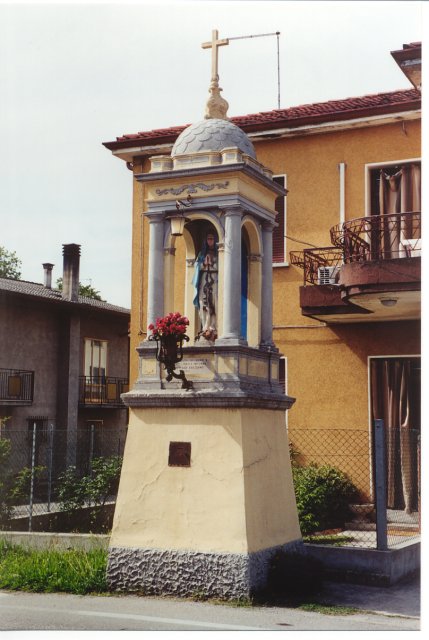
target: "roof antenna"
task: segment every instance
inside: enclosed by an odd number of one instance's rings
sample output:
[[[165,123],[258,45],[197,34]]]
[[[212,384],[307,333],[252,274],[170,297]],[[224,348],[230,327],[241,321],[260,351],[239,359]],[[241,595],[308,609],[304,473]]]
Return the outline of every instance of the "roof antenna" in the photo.
[[[272,33],[259,34],[247,35],[249,36],[232,37],[228,38],[226,43],[232,40],[245,39],[272,36],[276,36],[277,40],[277,78],[278,94],[277,99],[278,105],[278,109],[280,109],[280,61],[279,46],[279,42],[280,32],[276,32]]]

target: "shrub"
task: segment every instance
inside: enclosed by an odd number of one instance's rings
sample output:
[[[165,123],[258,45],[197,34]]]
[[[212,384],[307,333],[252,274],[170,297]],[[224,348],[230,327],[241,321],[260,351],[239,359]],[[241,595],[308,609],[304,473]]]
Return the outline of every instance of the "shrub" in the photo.
[[[319,466],[315,464],[304,467],[293,465],[293,477],[299,520],[302,534],[307,535],[313,532],[334,528],[342,527],[350,515],[349,504],[353,502],[358,493],[356,488],[346,475],[336,468],[328,465]]]
[[[61,511],[74,511],[80,509],[86,504],[89,506],[103,506],[109,495],[115,494],[117,491],[122,462],[122,458],[117,456],[113,456],[106,458],[95,458],[92,462],[92,474],[79,478],[76,467],[72,466],[68,467],[58,478],[58,495]]]

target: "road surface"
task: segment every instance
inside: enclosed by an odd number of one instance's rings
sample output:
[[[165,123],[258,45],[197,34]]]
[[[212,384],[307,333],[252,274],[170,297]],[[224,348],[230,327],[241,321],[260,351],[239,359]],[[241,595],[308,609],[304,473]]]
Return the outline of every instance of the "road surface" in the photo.
[[[163,598],[149,598],[130,595],[124,596],[76,596],[68,594],[37,594],[18,592],[0,591],[0,631],[59,630],[95,630],[116,631],[123,630],[170,631],[175,630],[188,631],[255,631],[272,630],[295,631],[335,630],[392,631],[419,630],[419,620],[413,617],[373,614],[362,612],[352,615],[327,615],[295,609],[278,607],[237,607]]]

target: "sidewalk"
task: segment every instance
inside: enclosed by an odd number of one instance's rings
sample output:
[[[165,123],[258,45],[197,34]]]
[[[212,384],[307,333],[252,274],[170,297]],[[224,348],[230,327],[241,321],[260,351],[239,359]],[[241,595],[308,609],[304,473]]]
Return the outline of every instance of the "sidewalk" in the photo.
[[[417,578],[388,587],[369,586],[335,582],[325,582],[323,592],[318,596],[317,600],[328,604],[353,607],[364,610],[392,615],[397,615],[420,618],[420,578]]]

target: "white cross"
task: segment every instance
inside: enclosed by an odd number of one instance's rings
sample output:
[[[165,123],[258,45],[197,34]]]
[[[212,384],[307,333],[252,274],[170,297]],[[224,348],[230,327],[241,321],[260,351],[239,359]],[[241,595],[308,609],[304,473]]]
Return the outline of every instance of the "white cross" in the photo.
[[[212,48],[212,80],[219,80],[218,71],[218,47],[230,44],[228,39],[218,39],[218,30],[212,30],[212,39],[210,42],[206,42],[202,44],[202,48]]]

